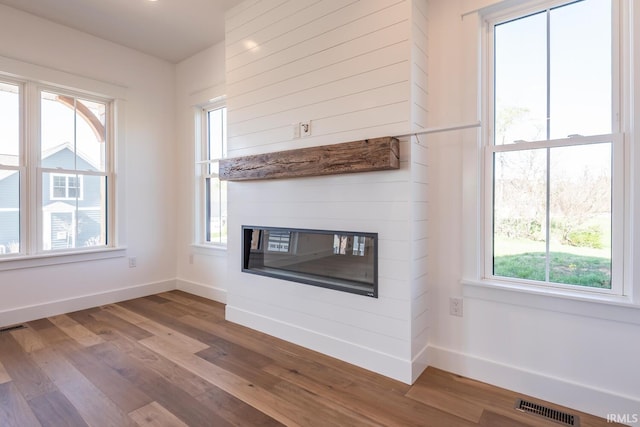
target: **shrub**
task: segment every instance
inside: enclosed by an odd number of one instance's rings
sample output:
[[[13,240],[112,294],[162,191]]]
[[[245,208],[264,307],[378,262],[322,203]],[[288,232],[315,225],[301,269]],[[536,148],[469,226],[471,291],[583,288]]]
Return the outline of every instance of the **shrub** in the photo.
[[[586,247],[595,248],[599,249],[603,247],[602,240],[603,233],[599,226],[592,226],[587,228],[574,230],[568,233],[566,237],[567,243],[572,246],[581,247]]]
[[[498,220],[496,224],[496,233],[512,239],[524,239],[540,241],[545,239],[542,232],[542,224],[535,219],[529,218],[503,218],[505,219]]]

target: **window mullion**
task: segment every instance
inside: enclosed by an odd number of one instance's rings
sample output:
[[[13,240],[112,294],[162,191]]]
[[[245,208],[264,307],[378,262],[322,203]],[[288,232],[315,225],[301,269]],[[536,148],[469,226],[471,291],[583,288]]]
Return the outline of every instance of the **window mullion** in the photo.
[[[200,115],[200,125],[201,133],[199,143],[200,154],[201,156],[200,160],[203,161],[201,171],[202,175],[200,192],[201,196],[200,200],[199,219],[199,234],[197,237],[198,242],[209,243],[210,229],[210,213],[208,208],[210,195],[209,190],[210,181],[208,178],[209,168],[209,129],[207,108],[201,110]]]
[[[498,152],[521,151],[544,148],[550,148],[597,144],[612,141],[617,138],[622,137],[622,134],[608,134],[588,136],[577,136],[569,138],[555,139],[556,140],[529,141],[511,144],[497,145],[488,145],[493,152]]]
[[[43,173],[63,174],[67,175],[90,176],[106,176],[104,177],[110,176],[108,172],[99,171],[79,170],[72,169],[54,168],[38,168]]]
[[[117,238],[118,234],[116,231],[116,222],[118,207],[116,184],[116,160],[116,145],[117,141],[116,136],[115,126],[117,118],[116,111],[116,102],[112,101],[106,108],[106,112],[110,118],[107,122],[107,126],[105,126],[105,142],[107,145],[104,153],[105,159],[105,172],[106,170],[105,183],[106,187],[105,192],[105,196],[109,205],[106,210],[107,217],[105,223],[106,229],[105,233],[106,245],[114,247],[120,244]]]
[[[41,250],[41,229],[42,225],[39,219],[41,208],[41,192],[42,192],[39,167],[40,163],[40,116],[39,89],[35,83],[26,83],[25,88],[24,123],[25,136],[24,140],[25,156],[25,181],[24,185],[25,191],[21,192],[24,198],[25,230],[24,229],[25,254],[35,254]]]
[[[547,9],[546,12],[546,140],[550,140],[551,136],[551,68],[551,24],[550,20],[551,18],[550,9]]]
[[[19,243],[19,254],[26,254],[30,249],[27,242],[28,237],[27,230],[28,226],[27,181],[28,172],[26,168],[27,162],[26,157],[28,153],[26,146],[27,135],[26,122],[26,84],[19,84],[19,111],[18,115],[19,119],[19,176],[19,202],[18,206],[19,212],[19,224],[20,230],[18,235]]]
[[[622,279],[612,281],[612,291],[617,294],[630,295],[631,289],[626,287],[629,283],[625,262],[625,247],[628,243],[626,240],[630,234],[624,232],[627,222],[625,217],[629,209],[626,204],[629,203],[628,199],[625,195],[626,190],[625,185],[626,178],[625,155],[628,150],[628,142],[624,135],[618,134],[612,141],[612,231],[612,277],[617,277]]]
[[[545,281],[550,282],[551,255],[550,250],[551,226],[551,194],[551,173],[550,169],[551,165],[550,159],[551,153],[551,148],[546,148],[546,192],[545,235]],[[546,14],[546,139],[549,140],[551,136],[551,18],[550,9],[547,9]]]
[[[204,199],[204,225],[203,229],[204,233],[204,241],[211,243],[210,239],[211,233],[211,208],[210,196],[211,192],[210,187],[211,183],[211,179],[205,178],[204,181],[204,191],[205,195],[203,201]]]
[[[545,204],[546,202],[545,225],[545,250],[546,254],[545,258],[545,281],[550,282],[551,255],[550,250],[551,226],[551,180],[551,148],[546,148],[546,197]]]
[[[79,165],[78,161],[79,159],[79,155],[78,153],[80,149],[78,139],[78,99],[74,97],[74,104],[73,127],[73,137],[74,141],[73,145],[74,149],[74,156],[73,158],[74,170],[79,170]],[[103,168],[104,168],[104,165],[99,165]]]
[[[612,92],[612,129],[613,133],[621,133],[629,125],[624,122],[623,118],[628,117],[628,109],[629,101],[626,97],[630,96],[631,91],[622,92],[621,87],[628,83],[628,59],[620,53],[627,50],[628,46],[624,46],[623,41],[629,40],[629,30],[622,17],[623,7],[619,0],[612,0],[612,27],[614,30],[612,33]]]

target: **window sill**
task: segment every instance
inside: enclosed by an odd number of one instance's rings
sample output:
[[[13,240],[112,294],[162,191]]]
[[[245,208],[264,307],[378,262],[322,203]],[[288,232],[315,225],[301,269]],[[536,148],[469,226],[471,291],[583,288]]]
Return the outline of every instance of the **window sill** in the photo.
[[[630,297],[598,294],[590,294],[568,290],[535,288],[521,285],[503,283],[485,280],[477,280],[463,279],[461,282],[463,286],[463,296],[465,297],[527,307],[535,309],[615,321],[640,325],[640,305],[634,303]]]
[[[194,253],[203,255],[216,256],[226,256],[227,252],[227,246],[220,244],[192,244],[191,247]]]
[[[105,248],[93,250],[87,250],[79,252],[60,252],[32,255],[14,256],[0,259],[0,272],[4,271],[39,267],[80,262],[117,258],[126,256],[126,248],[121,247],[119,248]]]

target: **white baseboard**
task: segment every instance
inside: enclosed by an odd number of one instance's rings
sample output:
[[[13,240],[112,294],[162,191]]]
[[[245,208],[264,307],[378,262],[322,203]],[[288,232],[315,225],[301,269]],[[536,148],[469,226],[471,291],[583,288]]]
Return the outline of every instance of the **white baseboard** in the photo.
[[[227,304],[226,309],[226,319],[228,320],[310,349],[405,383],[410,384],[412,373],[412,364],[410,360],[406,360],[330,336],[324,335],[317,332],[241,309]]]
[[[640,415],[640,401],[630,396],[624,396],[609,390],[598,389],[588,385],[550,376],[467,354],[435,346],[428,346],[428,360],[433,367],[524,394],[601,417],[606,419],[608,414],[617,414]],[[631,425],[640,425],[640,423],[635,423]]]
[[[425,345],[418,354],[412,361],[411,383],[412,385],[430,364],[429,357],[429,346]]]
[[[212,300],[222,303],[226,303],[227,297],[227,291],[224,289],[210,286],[185,280],[181,279],[176,279],[176,289],[195,295]]]
[[[176,289],[176,282],[174,278],[166,281],[145,284],[76,297],[39,304],[15,308],[8,310],[0,311],[0,327],[6,326],[85,309],[155,294],[171,290]]]
[[[196,295],[224,303],[226,302],[226,290],[178,279],[169,279],[159,282],[149,283],[92,294],[21,307],[0,311],[0,327],[12,325],[57,315],[127,300],[177,289]]]

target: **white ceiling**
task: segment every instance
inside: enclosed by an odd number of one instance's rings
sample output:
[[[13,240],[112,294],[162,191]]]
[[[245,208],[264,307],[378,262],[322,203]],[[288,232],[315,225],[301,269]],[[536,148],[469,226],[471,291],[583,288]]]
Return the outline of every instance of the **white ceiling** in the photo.
[[[224,39],[224,12],[243,0],[159,0],[155,1],[143,0],[0,0],[0,4],[4,4],[40,17],[146,53],[166,60],[172,63],[176,63]]]

